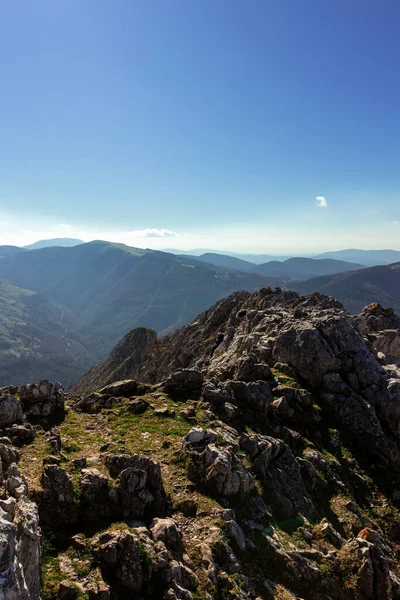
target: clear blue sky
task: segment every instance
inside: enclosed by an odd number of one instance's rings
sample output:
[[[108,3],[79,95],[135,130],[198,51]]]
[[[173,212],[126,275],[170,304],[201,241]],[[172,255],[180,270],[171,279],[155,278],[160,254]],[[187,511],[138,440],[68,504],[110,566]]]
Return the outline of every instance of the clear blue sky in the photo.
[[[0,207],[3,243],[19,243],[53,235],[111,238],[149,247],[205,247],[272,252],[310,251],[350,247],[400,247],[400,3],[396,0],[140,0],[17,0],[0,2]],[[315,197],[324,196],[327,206],[318,207]]]

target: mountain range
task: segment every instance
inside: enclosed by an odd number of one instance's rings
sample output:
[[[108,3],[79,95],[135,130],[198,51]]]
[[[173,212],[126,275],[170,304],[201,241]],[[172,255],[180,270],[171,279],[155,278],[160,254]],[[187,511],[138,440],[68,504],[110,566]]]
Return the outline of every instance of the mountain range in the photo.
[[[35,250],[22,250],[2,253],[0,246],[0,279],[15,286],[9,289],[4,283],[4,293],[12,304],[12,293],[25,300],[15,306],[15,312],[7,317],[6,331],[10,332],[11,322],[22,327],[25,337],[30,340],[26,347],[35,352],[37,371],[33,371],[29,379],[40,379],[47,371],[40,366],[45,358],[43,351],[45,332],[52,331],[57,342],[57,360],[61,360],[65,368],[57,370],[58,378],[68,386],[92,364],[102,360],[121,337],[134,327],[150,326],[157,331],[166,333],[188,322],[197,314],[221,298],[238,289],[254,290],[271,285],[276,287],[281,280],[249,273],[230,272],[192,260],[157,251],[137,249],[101,241],[69,247],[52,247]],[[26,352],[20,352],[18,344],[8,359],[7,381],[21,382],[21,361],[26,359]],[[34,312],[26,319],[27,299],[33,292],[40,318]],[[43,333],[42,338],[37,332],[35,322]],[[63,312],[65,320],[57,326]],[[79,353],[72,342],[79,344]],[[0,321],[7,316],[2,312]],[[1,372],[0,382],[5,381]],[[4,362],[0,351],[0,363]]]
[[[378,302],[387,307],[391,307],[400,315],[400,262],[389,265],[385,265],[368,268],[353,272],[334,274],[335,275],[314,278],[301,282],[293,282],[290,287],[302,294],[307,294],[315,291],[338,298],[350,312],[355,313],[359,311],[365,306],[374,302]]]
[[[360,264],[367,267],[393,263],[400,261],[400,251],[388,249],[376,250],[350,249],[327,252],[315,255],[305,255],[305,258],[322,259],[333,259]],[[253,264],[261,264],[272,261],[277,261],[281,262],[294,257],[293,255],[279,256],[259,254],[235,253],[235,252],[204,249],[195,249],[186,251],[175,249],[165,249],[164,251],[173,253],[200,257],[205,254],[228,256],[243,260]]]
[[[54,238],[48,239],[40,240],[28,245],[24,246],[25,249],[38,249],[57,246],[66,247],[71,247],[85,243],[82,240],[73,238]]]
[[[135,327],[149,327],[162,334],[167,334],[190,321],[193,317],[219,299],[239,290],[253,291],[265,287],[279,287],[294,289],[301,293],[323,292],[340,299],[348,310],[355,313],[368,303],[377,301],[400,312],[399,264],[366,268],[362,264],[327,258],[292,258],[281,261],[271,261],[258,265],[233,256],[210,253],[194,256],[139,249],[103,241],[78,244],[79,240],[67,240],[68,246],[59,245],[63,240],[57,239],[52,247],[46,239],[47,247],[36,249],[0,246],[0,287],[1,300],[0,327],[0,383],[40,379],[45,375],[69,385],[91,366],[102,361],[118,341]]]
[[[206,253],[199,256],[191,256],[192,259],[210,264],[226,269],[237,271],[249,272],[270,277],[276,277],[284,279],[299,279],[304,280],[319,275],[325,275],[360,269],[364,268],[362,264],[354,263],[333,259],[314,259],[310,258],[296,257],[280,261],[275,260],[260,264],[256,264],[234,257],[212,253]]]

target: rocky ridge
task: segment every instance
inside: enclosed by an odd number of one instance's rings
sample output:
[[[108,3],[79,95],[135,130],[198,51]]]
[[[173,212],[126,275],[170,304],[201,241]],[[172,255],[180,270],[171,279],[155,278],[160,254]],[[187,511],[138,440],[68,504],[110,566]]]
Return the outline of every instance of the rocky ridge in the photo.
[[[316,294],[307,297],[268,288],[255,294],[237,293],[218,303],[174,335],[148,343],[142,364],[118,372],[128,379],[114,381],[109,370],[106,379],[87,378],[80,393],[67,393],[49,382],[18,389],[3,389],[0,400],[1,458],[4,477],[2,503],[23,503],[29,507],[31,533],[28,555],[36,557],[28,574],[25,546],[10,534],[0,561],[6,567],[4,598],[37,599],[41,536],[41,597],[46,600],[53,598],[239,600],[243,599],[386,600],[400,598],[400,385],[399,320],[393,312],[374,303],[352,318],[335,299]],[[135,350],[130,343],[126,357],[123,343],[118,348],[122,364]],[[12,522],[19,533],[25,517],[17,510]],[[18,596],[18,581],[25,580],[26,596]]]

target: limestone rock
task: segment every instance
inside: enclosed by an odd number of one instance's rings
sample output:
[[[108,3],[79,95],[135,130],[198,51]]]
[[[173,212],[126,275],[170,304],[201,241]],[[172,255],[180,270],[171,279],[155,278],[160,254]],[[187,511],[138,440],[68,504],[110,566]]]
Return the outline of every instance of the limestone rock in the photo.
[[[23,411],[28,418],[38,420],[43,419],[47,419],[52,416],[57,414],[62,415],[64,411],[64,391],[62,387],[58,382],[52,383],[47,380],[43,380],[38,384],[28,384],[20,388],[20,398]]]
[[[130,397],[135,395],[137,391],[138,386],[136,380],[131,379],[127,379],[122,381],[118,381],[111,383],[99,390],[99,394],[106,395],[113,397]]]
[[[203,374],[199,371],[195,369],[180,369],[173,372],[163,384],[164,388],[169,392],[181,394],[187,394],[193,392],[200,392],[202,388],[204,380]]]
[[[6,600],[38,600],[40,596],[40,561],[41,555],[39,521],[37,506],[28,500],[26,481],[22,478],[16,465],[12,464],[9,468],[6,477],[7,484],[6,489],[9,496],[2,504],[3,511],[0,517],[0,597]],[[8,508],[6,513],[3,508]]]
[[[0,429],[20,422],[23,420],[23,413],[21,404],[19,400],[12,395],[3,393],[0,397]]]

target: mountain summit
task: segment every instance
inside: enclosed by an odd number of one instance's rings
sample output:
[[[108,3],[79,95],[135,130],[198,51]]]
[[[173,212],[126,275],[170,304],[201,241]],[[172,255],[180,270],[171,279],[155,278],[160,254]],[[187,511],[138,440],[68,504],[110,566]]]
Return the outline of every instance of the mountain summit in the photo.
[[[6,484],[1,505],[7,513],[1,584],[12,597],[35,600],[42,581],[42,598],[124,598],[268,600],[390,600],[400,598],[400,319],[390,310],[373,303],[353,318],[337,300],[317,293],[307,297],[278,289],[263,289],[255,293],[240,292],[220,301],[175,334],[157,338],[154,332],[138,328],[123,338],[104,365],[92,371],[67,395],[59,385],[43,381],[36,385],[2,389],[0,398],[1,462]],[[29,592],[19,594],[21,579]],[[42,530],[42,555],[40,551],[39,523]],[[29,524],[29,535],[18,541]]]

